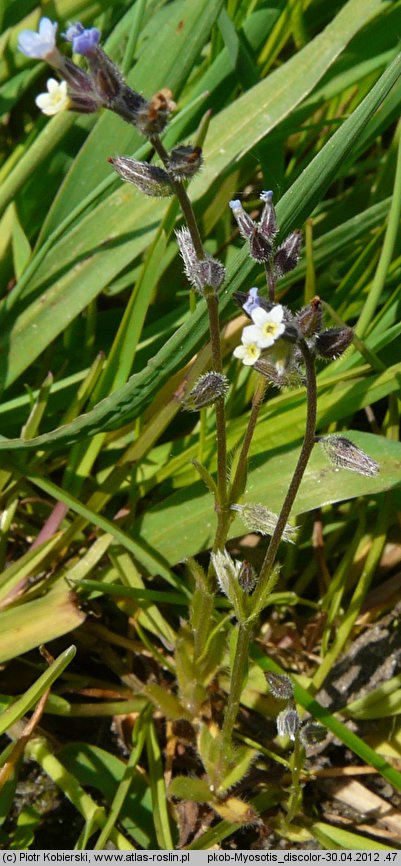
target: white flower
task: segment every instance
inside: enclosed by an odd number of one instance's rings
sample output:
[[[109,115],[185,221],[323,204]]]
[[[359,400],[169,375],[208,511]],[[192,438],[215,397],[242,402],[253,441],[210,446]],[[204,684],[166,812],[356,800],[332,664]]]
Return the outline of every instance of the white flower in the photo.
[[[245,332],[250,328],[245,328],[242,335],[242,345],[235,348],[233,354],[242,361],[245,366],[253,366],[259,358],[261,354],[261,350],[253,338],[249,339]]]
[[[251,311],[251,317],[255,325],[244,327],[242,338],[243,342],[249,343],[254,342],[261,349],[265,349],[271,347],[274,343],[283,333],[285,329],[285,325],[283,322],[284,311],[282,305],[277,304],[268,312],[261,307],[257,307]]]
[[[31,58],[42,59],[55,50],[56,39],[57,23],[54,23],[49,19],[45,17],[40,20],[39,25],[38,32],[31,30],[24,30],[19,34],[18,41],[18,48],[22,53]]]
[[[47,82],[47,93],[43,93],[38,95],[35,100],[36,104],[45,115],[51,116],[67,109],[70,105],[70,100],[67,91],[67,82],[63,81],[59,82],[51,77]]]

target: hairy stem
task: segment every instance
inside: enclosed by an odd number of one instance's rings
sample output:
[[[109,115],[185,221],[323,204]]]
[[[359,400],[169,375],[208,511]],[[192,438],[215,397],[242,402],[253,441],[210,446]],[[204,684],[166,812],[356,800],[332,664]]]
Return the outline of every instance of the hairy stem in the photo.
[[[219,507],[224,511],[227,506],[227,464],[226,441],[225,406],[223,397],[218,400],[215,405],[216,409],[217,454],[217,483],[219,495]],[[218,309],[218,299],[215,293],[211,293],[206,296],[209,320],[213,365],[216,372],[222,372],[222,363],[219,320]]]
[[[229,522],[227,518],[227,463],[225,410],[224,397],[216,401],[217,464],[217,484],[219,500],[216,504],[218,520],[214,549],[218,549],[224,546]],[[180,204],[193,243],[197,258],[201,260],[205,258],[205,254],[193,208],[184,186],[181,182],[172,179],[172,184]],[[222,372],[222,365],[220,331],[218,308],[218,298],[214,291],[210,291],[206,296],[209,320],[213,367],[216,372]],[[160,158],[167,167],[168,164],[168,154],[159,138],[155,136],[151,141]]]
[[[177,197],[191,237],[196,253],[198,259],[202,260],[205,258],[205,254],[198,226],[191,202],[184,186],[181,182],[170,178],[173,187]],[[165,166],[168,167],[168,154],[158,136],[151,138],[151,143]]]
[[[270,263],[266,263],[265,266],[266,277],[268,292],[269,301],[273,303],[275,302],[275,295],[276,281],[274,277]]]
[[[300,345],[305,364],[307,383],[307,412],[305,436],[296,467],[262,566],[255,592],[253,596],[255,611],[268,590],[276,555],[284,529],[297,493],[313,447],[316,422],[317,393],[314,357],[309,350],[305,342]],[[239,632],[230,685],[227,707],[223,725],[223,734],[226,739],[230,739],[237,716],[240,700],[243,681],[247,663],[253,622],[249,620],[239,625]]]
[[[230,688],[222,731],[223,736],[226,741],[230,740],[237,716],[239,707],[245,671],[247,666],[249,652],[249,647],[253,626],[253,622],[247,621],[239,624],[238,638],[233,666],[231,675]]]
[[[290,762],[292,778],[291,791],[287,808],[288,809],[285,824],[290,825],[300,808],[302,803],[302,787],[300,781],[301,774],[303,767],[303,759],[304,751],[301,745],[299,737],[297,734],[294,744],[294,750]]]

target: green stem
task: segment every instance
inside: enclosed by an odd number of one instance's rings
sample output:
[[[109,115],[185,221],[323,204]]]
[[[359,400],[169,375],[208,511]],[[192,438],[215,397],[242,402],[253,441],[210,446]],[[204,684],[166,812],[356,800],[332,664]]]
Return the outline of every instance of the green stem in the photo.
[[[249,451],[256,425],[259,413],[267,387],[267,380],[259,374],[252,401],[252,407],[247,429],[244,437],[236,469],[229,496],[230,505],[235,503],[243,491],[245,486],[247,474],[247,464]]]
[[[225,408],[224,396],[215,403],[216,417],[217,449],[217,482],[219,497],[218,505],[222,512],[227,508],[227,462],[226,439]],[[214,292],[206,295],[206,301],[208,310],[213,366],[215,372],[222,372],[222,363],[219,320],[218,303],[217,295]],[[218,513],[220,516],[220,509]]]
[[[271,574],[279,544],[313,447],[316,422],[317,394],[316,378],[314,358],[305,342],[300,345],[305,364],[307,381],[307,413],[305,437],[295,470],[261,569],[256,590],[253,596],[255,611],[268,590]],[[252,619],[239,624],[239,632],[232,673],[227,707],[222,730],[225,739],[229,741],[237,716],[249,652],[249,646],[253,624]]]
[[[249,653],[249,645],[252,633],[253,625],[252,621],[247,621],[238,625],[239,630],[235,655],[232,671],[228,701],[222,730],[222,734],[226,742],[230,740],[237,716],[239,707],[244,677],[248,661]]]
[[[285,823],[287,825],[291,824],[301,805],[302,799],[302,788],[300,782],[301,772],[303,768],[303,750],[298,734],[295,739],[293,752],[290,763],[292,778],[291,791],[288,803],[288,810]]]
[[[303,10],[303,4],[302,0],[294,0],[291,7],[291,27],[295,45],[298,50],[304,47],[308,41],[308,35],[305,26]]]
[[[259,576],[256,590],[253,597],[256,608],[264,595],[275,560],[281,538],[304,474],[314,444],[317,404],[317,392],[315,363],[314,358],[305,342],[300,343],[306,370],[307,408],[306,428],[304,440],[295,470],[286,496],[278,518],[277,523],[263,562]]]

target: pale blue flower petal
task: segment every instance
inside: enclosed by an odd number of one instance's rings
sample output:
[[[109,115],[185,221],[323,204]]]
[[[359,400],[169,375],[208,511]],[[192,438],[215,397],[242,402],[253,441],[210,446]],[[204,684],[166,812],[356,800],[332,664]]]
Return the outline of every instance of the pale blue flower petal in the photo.
[[[31,58],[38,59],[43,59],[55,49],[56,39],[57,23],[53,23],[49,18],[41,18],[39,25],[38,32],[31,30],[24,30],[19,34],[18,41],[18,48],[22,53]]]
[[[253,286],[249,291],[247,301],[243,304],[243,308],[246,313],[251,316],[253,310],[257,307],[259,307],[259,303],[258,288]]]

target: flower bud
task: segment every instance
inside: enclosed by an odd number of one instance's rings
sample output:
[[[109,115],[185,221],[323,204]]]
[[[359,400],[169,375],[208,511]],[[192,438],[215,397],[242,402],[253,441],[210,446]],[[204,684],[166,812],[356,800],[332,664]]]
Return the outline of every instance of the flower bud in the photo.
[[[273,191],[265,191],[261,193],[260,198],[265,204],[259,223],[259,228],[264,236],[274,238],[278,231],[278,226],[277,226],[275,209],[272,203],[273,195]]]
[[[94,27],[86,29],[79,21],[70,25],[64,35],[67,41],[71,42],[74,53],[87,57],[95,51],[100,39],[100,30]]]
[[[303,308],[295,315],[295,319],[303,336],[309,337],[320,332],[322,324],[323,313],[321,301],[319,297],[315,296],[308,305]]]
[[[276,388],[298,388],[304,384],[304,376],[294,357],[289,352],[287,360],[280,358],[275,361],[274,358],[263,357],[258,359],[254,364],[255,370],[263,376]],[[284,541],[292,541],[288,539],[283,536]]]
[[[198,258],[188,228],[184,227],[176,231],[176,235],[184,265],[184,271],[190,283],[197,292],[203,295],[206,288],[211,288],[217,291],[222,284],[225,278],[225,269],[223,264],[205,252],[203,260]]]
[[[277,515],[270,511],[264,506],[260,504],[232,504],[231,510],[237,511],[240,515],[246,527],[252,532],[259,532],[263,535],[272,535],[275,529],[278,519]],[[283,541],[292,542],[297,529],[286,523],[282,537]]]
[[[171,151],[167,165],[169,171],[175,180],[180,181],[188,179],[194,176],[200,168],[202,164],[202,149],[196,145],[195,147],[182,145],[175,148]]]
[[[67,57],[62,57],[61,71],[64,78],[67,82],[70,88],[78,94],[82,92],[96,96],[96,92],[91,78],[87,73]],[[101,101],[99,99],[97,104],[101,105]]]
[[[238,225],[240,233],[243,237],[249,241],[250,250],[250,254],[253,259],[260,263],[265,263],[269,261],[273,252],[273,242],[277,229],[275,214],[272,202],[272,194],[271,191],[262,193],[261,198],[265,203],[260,222],[256,223],[244,210],[240,201],[236,200],[230,201],[229,204]]]
[[[134,184],[146,195],[158,197],[165,197],[173,195],[173,190],[168,173],[163,169],[159,167],[127,157],[119,156],[115,158],[109,158],[108,162],[112,165],[123,180]]]
[[[307,748],[323,741],[327,735],[327,730],[321,725],[313,721],[308,721],[300,728],[300,739],[303,746]]]
[[[242,308],[248,317],[252,319],[252,313],[258,306],[267,311],[270,311],[274,305],[266,299],[258,295],[258,287],[252,287],[247,293],[239,291],[233,293],[233,298]]]
[[[116,100],[126,86],[118,68],[97,44],[91,51],[86,54],[87,59],[96,89],[103,101],[104,105],[114,110]]]
[[[284,700],[288,701],[293,699],[293,685],[291,679],[287,675],[274,673],[275,672],[266,672],[265,675],[268,686],[274,697],[279,700]]]
[[[295,231],[289,235],[278,249],[274,258],[274,267],[276,275],[276,278],[280,278],[288,272],[295,268],[299,259],[302,242],[302,236],[299,231]]]
[[[70,101],[70,109],[82,113],[93,113],[99,110],[103,105],[103,101],[96,90],[92,78],[82,69],[66,57],[62,57],[60,65],[60,71],[68,85],[68,94]]]
[[[298,713],[294,708],[287,708],[278,715],[276,720],[278,736],[286,736],[293,741],[297,738],[300,726],[300,719]]]
[[[353,337],[353,328],[345,327],[343,328],[335,328],[329,329],[317,335],[315,345],[317,354],[325,359],[337,359],[348,348],[352,341]]]
[[[72,42],[74,51],[86,57],[91,75],[91,86],[100,104],[115,112],[129,123],[136,123],[137,113],[147,104],[144,98],[127,86],[119,69],[102,49],[99,45],[100,33],[96,28],[85,29],[82,24],[77,23],[70,26],[65,34],[68,41]],[[68,79],[63,67],[63,75]],[[86,74],[81,71],[82,76]]]
[[[217,580],[220,589],[233,603],[235,599],[236,589],[238,585],[238,575],[243,564],[238,561],[233,560],[226,550],[223,551],[219,550],[215,553],[211,553],[211,557]]]
[[[247,595],[251,595],[256,585],[257,578],[255,571],[252,566],[248,561],[244,560],[238,573],[238,582],[241,588]]]
[[[240,233],[244,238],[249,240],[256,226],[256,225],[249,215],[245,211],[240,201],[238,200],[233,200],[229,202],[229,206],[237,223]]]
[[[340,435],[333,434],[321,437],[316,437],[316,441],[322,445],[331,461],[335,466],[352,471],[356,472],[361,475],[372,477],[376,476],[380,470],[379,464],[357,446],[353,444],[350,440]]]
[[[142,105],[137,112],[135,121],[136,125],[143,135],[150,137],[160,134],[164,129],[168,121],[170,113],[175,110],[176,105],[172,99],[172,92],[167,88],[163,88],[148,101],[144,100]]]
[[[138,93],[123,83],[120,91],[110,108],[124,120],[135,125],[139,128],[138,117],[139,114],[147,104],[145,99]]]
[[[183,407],[190,411],[198,411],[201,409],[213,404],[227,393],[229,385],[227,377],[219,372],[210,371],[200,377],[194,387],[190,392],[183,400]]]
[[[265,237],[259,228],[255,226],[249,240],[250,254],[253,260],[262,263],[268,262],[272,254],[273,248],[271,241]]]

